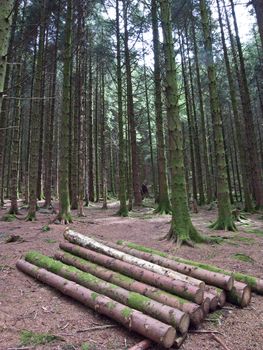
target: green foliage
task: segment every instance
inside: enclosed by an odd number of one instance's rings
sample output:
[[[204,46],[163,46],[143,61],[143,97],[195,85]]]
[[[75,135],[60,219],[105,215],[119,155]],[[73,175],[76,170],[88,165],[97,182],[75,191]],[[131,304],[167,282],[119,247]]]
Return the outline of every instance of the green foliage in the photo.
[[[258,229],[249,229],[245,230],[246,233],[255,234],[257,236],[263,236],[263,231]]]
[[[209,318],[206,319],[213,322],[217,325],[220,325],[223,314],[223,311],[221,310],[219,310],[214,312],[210,314],[209,313]]]
[[[16,219],[16,215],[12,214],[6,214],[2,217],[2,221],[9,222],[11,222],[15,220]]]
[[[52,342],[56,340],[61,340],[62,338],[58,336],[50,334],[44,333],[36,333],[32,331],[26,330],[22,330],[20,333],[20,341],[21,345],[25,346],[30,345],[43,345]]]
[[[52,244],[57,243],[57,241],[53,239],[49,238],[45,238],[44,241],[47,243]]]
[[[233,254],[232,257],[235,259],[246,262],[253,263],[254,263],[254,259],[253,259],[247,255],[242,253],[235,253],[237,254]]]
[[[50,227],[47,225],[43,225],[45,226],[42,226],[41,230],[42,232],[46,232],[50,231]]]

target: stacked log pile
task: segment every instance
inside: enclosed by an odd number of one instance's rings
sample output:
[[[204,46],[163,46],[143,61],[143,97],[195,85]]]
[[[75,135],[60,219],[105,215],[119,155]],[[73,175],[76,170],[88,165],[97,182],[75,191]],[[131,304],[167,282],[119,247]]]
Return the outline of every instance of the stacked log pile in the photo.
[[[26,254],[25,259],[17,261],[17,268],[39,280],[55,288],[96,311],[113,319],[129,329],[138,333],[150,340],[168,348],[172,346],[179,347],[185,338],[189,328],[199,326],[208,313],[224,305],[226,301],[233,303],[241,307],[247,306],[251,298],[251,289],[262,294],[263,290],[263,280],[257,279],[253,277],[229,272],[210,265],[206,265],[179,258],[129,242],[120,241],[115,244],[101,242],[67,229],[63,235],[68,242],[60,243],[61,250],[55,253],[54,258],[47,257],[37,252],[31,251]],[[147,341],[143,343],[150,346],[151,342]]]

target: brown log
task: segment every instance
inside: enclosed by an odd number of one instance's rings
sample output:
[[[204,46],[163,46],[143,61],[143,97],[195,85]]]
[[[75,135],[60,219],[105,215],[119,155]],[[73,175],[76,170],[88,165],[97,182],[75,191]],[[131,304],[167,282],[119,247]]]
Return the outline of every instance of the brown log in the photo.
[[[96,251],[97,252],[105,254],[112,257],[129,263],[143,268],[151,271],[174,279],[185,283],[186,286],[190,284],[204,289],[205,285],[203,281],[198,280],[194,278],[175,271],[147,261],[133,256],[129,254],[120,251],[120,250],[112,248],[96,240],[69,229],[68,227],[64,232],[64,237],[70,242]]]
[[[88,260],[106,267],[110,269],[127,275],[133,278],[155,286],[159,288],[175,294],[181,297],[194,302],[194,303],[201,304],[203,300],[203,290],[197,287],[187,283],[173,279],[164,275],[161,275],[138,266],[133,265],[124,261],[104,255],[89,249],[80,247],[69,243],[61,243],[60,248]]]
[[[241,282],[235,281],[234,284],[234,286],[230,292],[229,290],[226,294],[226,299],[227,301],[239,306],[243,308],[244,307],[245,307],[250,303],[251,297],[251,291],[250,287],[246,285],[247,284]]]
[[[61,262],[34,251],[29,251],[25,257],[26,261],[38,266],[47,270],[84,286],[98,293],[102,294],[130,307],[138,310],[165,323],[170,324],[179,330],[183,334],[188,331],[190,320],[189,315],[181,311],[151,299],[139,293],[128,291],[128,290],[111,283],[105,281],[89,273],[80,270],[74,267],[66,265]]]
[[[18,269],[47,284],[57,289],[65,295],[69,296],[101,314],[109,317],[120,323],[127,328],[136,332],[160,344],[166,348],[170,347],[174,344],[176,335],[176,330],[172,327],[163,323],[136,310],[134,310],[103,295],[94,292],[86,288],[46,270],[38,267],[23,260],[19,260],[16,264]]]
[[[213,287],[207,285],[205,288],[206,291],[217,296],[218,298],[218,306],[221,308],[225,305],[226,301],[226,292],[223,290],[219,288]]]
[[[134,256],[148,261],[184,274],[195,278],[201,280],[210,285],[216,286],[229,291],[233,288],[234,278],[231,276],[225,275],[221,273],[213,272],[200,268],[196,266],[192,266],[173,260],[160,256],[141,251],[125,246],[108,242],[104,243],[111,247],[117,249]]]
[[[152,342],[150,340],[146,339],[147,340],[144,340],[136,344],[127,350],[146,350],[152,346]]]
[[[171,255],[151,248],[139,245],[135,243],[124,241],[118,241],[118,245],[124,245],[137,250],[141,251],[145,251],[152,254],[165,257],[169,259],[192,266],[196,266],[208,271],[221,273],[225,275],[233,276],[236,281],[242,282],[246,284],[250,287],[252,291],[263,295],[263,279],[258,278],[254,276],[249,275],[238,272],[235,272],[223,269],[216,266],[200,262],[190,260]]]
[[[202,304],[202,307],[204,315],[205,316],[209,313],[210,307],[210,299],[208,298],[204,298],[204,300]]]
[[[55,253],[55,258],[69,265],[75,266],[79,269],[90,273],[104,280],[115,284],[131,291],[137,292],[150,298],[158,301],[162,303],[178,309],[189,314],[192,325],[198,325],[202,321],[204,314],[203,316],[202,308],[198,305],[189,301],[156,288],[123,275],[117,272],[112,271],[106,268],[65,252],[59,251]],[[66,250],[85,257],[88,250],[68,243],[64,243],[60,245]],[[92,252],[92,254],[97,254],[99,253]],[[113,266],[109,265],[107,266],[110,268]]]
[[[218,299],[217,295],[211,293],[207,291],[204,292],[204,297],[205,299],[209,299],[209,310],[211,311],[215,311],[217,309],[218,303],[219,302]]]

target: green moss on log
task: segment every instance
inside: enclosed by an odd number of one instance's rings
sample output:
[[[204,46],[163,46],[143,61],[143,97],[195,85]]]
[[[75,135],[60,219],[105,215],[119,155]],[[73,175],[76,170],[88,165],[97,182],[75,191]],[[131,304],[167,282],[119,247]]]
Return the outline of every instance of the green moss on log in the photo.
[[[123,316],[124,317],[128,319],[129,319],[133,312],[134,311],[130,308],[129,307],[125,307],[122,311],[121,313]]]
[[[158,255],[163,257],[167,257],[170,259],[193,266],[199,267],[209,271],[222,273],[228,275],[233,275],[236,280],[245,283],[251,287],[255,287],[257,283],[257,281],[256,277],[244,274],[237,272],[234,273],[230,271],[219,268],[215,266],[182,258],[171,256],[163,252],[153,249],[146,247],[133,243],[125,241],[120,242],[120,240],[118,244],[127,246],[134,249],[152,254]]]

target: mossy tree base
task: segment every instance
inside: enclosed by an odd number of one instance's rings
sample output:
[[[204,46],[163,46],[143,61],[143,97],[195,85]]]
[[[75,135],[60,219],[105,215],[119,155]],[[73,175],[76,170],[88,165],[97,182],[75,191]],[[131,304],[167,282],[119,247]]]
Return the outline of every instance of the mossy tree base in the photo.
[[[171,207],[169,201],[161,201],[163,202],[159,202],[157,208],[154,210],[154,214],[164,215],[165,214],[171,214],[172,212]]]
[[[59,213],[55,219],[54,221],[60,222],[62,224],[68,224],[73,222],[72,217],[70,213]]]
[[[36,221],[37,220],[36,217],[36,213],[34,212],[35,213],[31,213],[29,212],[25,219],[25,221]]]
[[[176,223],[172,221],[171,227],[168,233],[164,238],[165,239],[170,240],[176,243],[179,247],[184,244],[193,247],[197,243],[208,243],[212,240],[211,239],[200,234],[194,227],[190,221],[189,224],[187,228],[182,228],[178,227]]]
[[[237,228],[235,224],[232,216],[228,217],[222,218],[218,218],[215,222],[210,225],[209,224],[209,228],[216,230],[220,230],[233,231],[233,232],[237,231]]]
[[[128,216],[128,209],[126,208],[120,208],[116,214],[117,216],[126,217]]]

